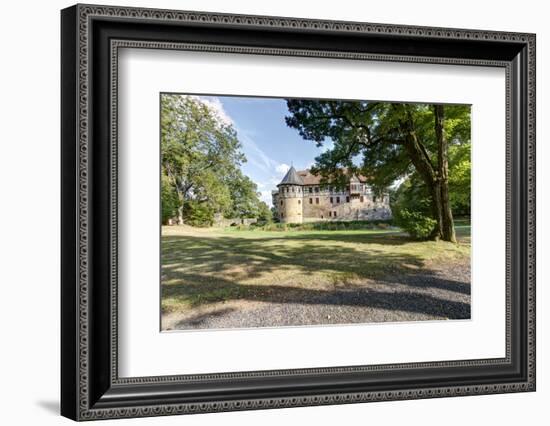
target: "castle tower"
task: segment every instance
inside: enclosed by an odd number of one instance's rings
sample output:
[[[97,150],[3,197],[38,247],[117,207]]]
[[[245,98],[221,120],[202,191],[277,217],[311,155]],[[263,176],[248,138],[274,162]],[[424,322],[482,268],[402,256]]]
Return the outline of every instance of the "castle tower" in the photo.
[[[303,180],[298,174],[293,166],[292,166],[279,184],[277,185],[279,192],[277,209],[279,213],[279,218],[282,223],[303,223]]]

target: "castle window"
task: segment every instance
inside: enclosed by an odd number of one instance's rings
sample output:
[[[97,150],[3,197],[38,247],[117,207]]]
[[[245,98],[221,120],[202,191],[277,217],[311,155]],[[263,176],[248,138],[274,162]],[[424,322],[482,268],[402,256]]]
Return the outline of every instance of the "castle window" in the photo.
[[[363,203],[364,201],[364,196],[360,196],[360,202]]]
[[[329,217],[331,217],[331,212],[329,210]]]
[[[349,202],[350,201],[350,197],[348,196],[346,196],[346,202]]]
[[[292,188],[292,192],[295,192],[295,188],[293,186]]]
[[[335,210],[333,213],[333,217],[337,217],[337,213]]]
[[[298,204],[301,204],[301,200],[298,200]]]
[[[281,206],[283,206],[283,200],[281,200],[280,203]]]
[[[313,188],[311,187],[309,187],[309,193],[312,193],[313,192]]]
[[[333,203],[333,197],[330,197],[330,203]]]
[[[313,199],[311,198],[309,198],[309,204],[312,204],[313,203]]]
[[[336,197],[336,203],[340,203],[340,197]]]
[[[319,204],[319,198],[316,198],[316,204]]]
[[[319,191],[319,187],[315,187],[315,192],[318,193]]]

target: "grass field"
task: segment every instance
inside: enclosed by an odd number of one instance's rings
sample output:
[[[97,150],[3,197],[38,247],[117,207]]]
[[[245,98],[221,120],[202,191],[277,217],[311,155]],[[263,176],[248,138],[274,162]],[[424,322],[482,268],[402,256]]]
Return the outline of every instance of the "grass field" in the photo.
[[[227,313],[267,304],[291,304],[312,306],[321,304],[336,305],[331,295],[343,291],[351,298],[350,290],[362,291],[360,297],[354,293],[357,300],[365,299],[369,309],[379,309],[424,315],[428,318],[450,318],[454,316],[428,307],[421,312],[414,306],[410,309],[403,300],[403,294],[410,293],[413,300],[424,293],[428,297],[434,297],[429,286],[424,289],[418,278],[424,277],[438,291],[467,297],[469,304],[469,282],[451,277],[456,265],[469,267],[470,243],[468,224],[459,224],[457,228],[459,244],[430,241],[413,241],[396,229],[371,229],[337,231],[276,231],[221,229],[202,229],[185,226],[162,227],[162,297],[163,329],[186,328],[201,324],[212,316],[222,317]],[[382,284],[389,299],[373,307],[367,296],[381,290],[375,286]],[[316,323],[315,310],[300,319],[285,319],[284,324]],[[246,327],[249,322],[267,326],[271,325],[269,317],[260,322],[239,318],[239,324]],[[400,291],[395,310],[392,306],[392,292]],[[343,313],[342,321],[355,322],[350,316]],[[353,298],[347,304],[358,307]],[[425,305],[424,299],[413,303]],[[406,315],[398,315],[398,319],[407,319]],[[457,310],[454,304],[449,310]],[[321,299],[326,302],[312,303]]]

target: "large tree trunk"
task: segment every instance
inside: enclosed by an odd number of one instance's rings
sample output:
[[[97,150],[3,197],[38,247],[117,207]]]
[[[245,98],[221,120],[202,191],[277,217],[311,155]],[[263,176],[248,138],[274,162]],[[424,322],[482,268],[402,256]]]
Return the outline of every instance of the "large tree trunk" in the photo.
[[[448,182],[448,144],[445,136],[443,127],[444,121],[444,105],[434,105],[435,119],[435,131],[438,148],[438,184],[441,220],[441,238],[446,241],[456,242],[456,238],[452,213],[449,197]]]
[[[182,225],[184,224],[183,215],[183,206],[179,206],[178,208],[177,223],[178,225]]]
[[[437,177],[432,181],[430,183],[430,192],[432,200],[432,211],[433,217],[436,222],[436,224],[431,234],[430,233],[430,238],[437,240],[444,239],[443,230],[443,225],[442,202],[440,189]]]
[[[405,136],[405,147],[416,169],[423,179],[430,192],[432,200],[432,215],[436,223],[430,237],[433,239],[440,239],[451,242],[456,242],[453,218],[450,204],[448,186],[448,144],[443,132],[444,112],[444,107],[440,105],[434,105],[435,121],[435,130],[438,149],[438,163],[437,168],[433,165],[425,148],[416,135],[414,123],[411,114],[407,113],[405,120],[400,123]]]
[[[432,201],[432,215],[436,223],[430,237],[437,240],[443,238],[442,226],[443,222],[441,195],[438,182],[438,177],[425,148],[418,139],[416,134],[413,119],[409,112],[403,121],[399,122],[404,135],[404,146],[408,153],[416,170],[420,175],[429,190]]]
[[[177,210],[177,224],[180,225],[184,225],[183,212],[184,195],[185,191],[181,189],[181,186],[176,185],[176,190],[177,196],[179,203]]]

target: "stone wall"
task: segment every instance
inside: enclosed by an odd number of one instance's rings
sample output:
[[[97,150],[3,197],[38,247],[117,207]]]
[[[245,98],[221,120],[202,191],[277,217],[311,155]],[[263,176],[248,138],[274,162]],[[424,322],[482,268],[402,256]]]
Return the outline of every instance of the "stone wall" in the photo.
[[[277,209],[278,217],[281,223],[303,223],[303,196],[302,187],[294,185],[279,187],[279,193],[272,194],[273,196],[273,202]]]
[[[391,219],[392,215],[389,205],[389,199],[387,195],[375,200],[371,192],[351,197],[347,191],[331,191],[322,189],[317,192],[299,192],[285,191],[281,193],[273,193],[273,201],[280,219],[281,223],[297,223],[321,221],[379,220]]]
[[[230,218],[228,219],[215,215],[213,226],[220,227],[226,227],[240,225],[250,225],[258,222],[256,218]]]
[[[382,220],[391,218],[391,211],[388,205],[384,202],[374,202],[371,197],[364,195],[362,203],[360,197],[351,197],[348,203],[346,193],[339,193],[325,194],[319,193],[317,194],[309,194],[304,198],[303,217],[305,222],[309,222],[325,220],[339,221],[340,220]]]

